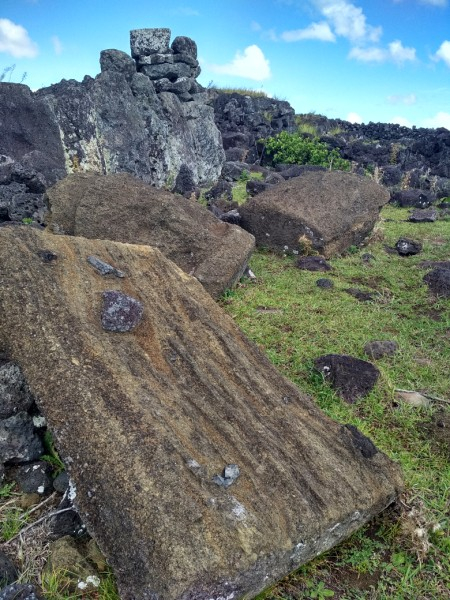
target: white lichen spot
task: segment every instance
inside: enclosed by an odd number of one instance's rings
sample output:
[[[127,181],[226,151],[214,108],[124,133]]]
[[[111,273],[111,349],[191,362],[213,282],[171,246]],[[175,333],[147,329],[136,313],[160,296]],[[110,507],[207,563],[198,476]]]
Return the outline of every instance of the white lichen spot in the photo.
[[[97,588],[100,584],[100,578],[96,576],[92,575],[91,575],[87,577],[85,581],[79,581],[77,585],[78,589],[84,590],[89,586]]]
[[[187,461],[187,466],[190,468],[196,469],[200,468],[200,464],[195,460],[194,459],[190,459],[188,460]]]
[[[233,497],[232,499],[233,505],[232,511],[231,511],[234,518],[239,521],[244,521],[247,517],[247,512],[244,506],[237,500]]]
[[[43,494],[44,492],[44,486],[42,485],[37,488],[37,493],[39,494]]]
[[[33,424],[35,428],[42,428],[46,426],[47,424],[46,418],[44,416],[36,415],[34,416],[33,417]]]
[[[72,501],[76,498],[77,493],[76,492],[76,487],[74,483],[69,478],[69,483],[68,498],[71,502]]]

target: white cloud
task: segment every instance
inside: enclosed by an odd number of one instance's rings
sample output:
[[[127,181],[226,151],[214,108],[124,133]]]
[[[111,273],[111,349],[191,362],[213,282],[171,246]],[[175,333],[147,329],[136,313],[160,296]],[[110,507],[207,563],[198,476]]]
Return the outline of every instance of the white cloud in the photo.
[[[392,123],[411,128],[412,127],[412,123],[406,118],[401,116],[396,116],[389,120],[391,121],[388,122]]]
[[[287,42],[292,42],[310,39],[330,42],[334,42],[336,38],[330,28],[329,24],[323,21],[319,23],[311,23],[307,28],[295,30],[286,31],[281,34],[282,39]]]
[[[416,49],[409,47],[404,47],[401,42],[402,41],[397,40],[392,42],[388,45],[389,51],[390,56],[394,62],[400,64],[406,61],[414,61],[416,58]]]
[[[444,112],[438,112],[436,115],[430,118],[424,119],[422,125],[425,127],[436,128],[440,127],[444,127],[450,130],[450,113]]]
[[[348,57],[353,59],[358,60],[362,62],[385,62],[388,57],[387,51],[381,48],[375,47],[363,48],[355,47],[350,50]]]
[[[380,63],[390,61],[400,64],[404,63],[406,61],[414,61],[416,58],[416,50],[413,48],[404,47],[400,41],[398,40],[390,43],[387,48],[373,47],[355,47],[350,50],[349,57],[362,62],[376,62]]]
[[[417,102],[417,98],[415,94],[411,93],[412,94],[404,95],[392,95],[387,98],[388,102],[392,104],[400,104],[407,105],[407,106],[415,104]]]
[[[441,45],[435,55],[435,59],[438,60],[443,60],[450,68],[450,41],[445,40]]]
[[[259,81],[267,79],[271,77],[270,63],[265,57],[261,49],[256,45],[251,45],[245,49],[242,54],[239,50],[232,61],[224,65],[208,65],[209,69],[216,73],[236,76]]]
[[[363,121],[362,117],[359,114],[355,112],[350,112],[347,116],[346,120],[352,123],[354,123],[361,124]]]
[[[38,52],[38,47],[30,38],[25,28],[12,22],[8,19],[2,18],[0,20],[0,52],[4,52],[11,55],[16,58],[33,58],[37,56]]]
[[[53,46],[55,54],[58,55],[62,54],[63,50],[63,46],[58,36],[54,35],[51,39]]]
[[[321,13],[328,21],[333,28],[336,35],[347,38],[353,43],[372,42],[376,42],[380,39],[382,32],[382,28],[369,25],[362,9],[345,0],[313,0]]]

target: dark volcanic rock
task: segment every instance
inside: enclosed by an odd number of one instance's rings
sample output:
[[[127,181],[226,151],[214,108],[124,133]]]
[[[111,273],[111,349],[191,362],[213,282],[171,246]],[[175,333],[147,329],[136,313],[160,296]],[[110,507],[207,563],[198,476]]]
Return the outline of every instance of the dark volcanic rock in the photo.
[[[431,200],[421,190],[411,189],[409,190],[403,190],[395,191],[391,193],[391,202],[396,203],[402,207],[414,207],[422,209],[428,208],[431,204]]]
[[[330,289],[334,287],[334,284],[332,280],[325,278],[321,278],[316,281],[316,285],[321,288],[328,289]]]
[[[113,71],[122,74],[130,84],[136,72],[136,63],[131,57],[124,52],[112,49],[110,50],[103,50],[100,54],[100,61],[101,71]]]
[[[319,271],[322,272],[326,272],[332,270],[331,265],[327,262],[323,256],[306,256],[302,257],[299,257],[296,263],[297,268],[302,270],[306,270],[315,272]]]
[[[103,328],[112,332],[127,332],[131,331],[138,326],[143,316],[144,308],[141,302],[117,290],[108,290],[103,292],[103,304],[101,318]]]
[[[344,290],[345,292],[354,297],[358,300],[362,302],[366,302],[373,301],[375,297],[375,293],[373,292],[369,292],[355,288],[349,288]]]
[[[171,33],[171,30],[167,28],[147,28],[145,29],[135,29],[130,32],[130,39],[131,53],[133,58],[141,56],[146,56],[158,53],[167,53],[169,50],[169,45]]]
[[[268,184],[264,182],[259,180],[251,179],[246,184],[246,189],[247,193],[251,196],[255,196],[265,191],[271,187],[270,184]]]
[[[189,198],[195,193],[197,188],[195,182],[192,171],[187,164],[181,164],[180,169],[175,181],[175,185],[172,191],[175,193],[177,193]]]
[[[0,551],[0,590],[6,586],[10,584],[17,580],[18,576],[18,572],[15,566],[10,559],[4,552]]]
[[[0,419],[8,418],[20,412],[26,412],[31,406],[34,400],[32,395],[27,385],[19,366],[11,362],[0,363]]]
[[[391,356],[395,354],[398,349],[398,344],[394,341],[385,340],[381,341],[372,341],[367,343],[364,347],[364,351],[366,355],[373,359],[379,359],[385,356]]]
[[[425,275],[423,279],[428,286],[430,290],[434,295],[439,296],[446,297],[446,298],[450,297],[450,265],[449,268],[437,267]]]
[[[395,247],[399,255],[404,256],[409,256],[419,254],[422,250],[422,244],[416,241],[406,238],[401,238],[396,242]]]
[[[295,112],[288,102],[264,97],[252,97],[235,93],[230,94],[216,93],[214,103],[215,121],[226,142],[226,149],[236,146],[240,148],[245,147],[248,151],[246,159],[248,163],[259,162],[263,153],[263,147],[258,147],[258,140],[272,136],[284,130],[294,132],[297,127],[295,121]]]
[[[415,223],[429,222],[433,222],[437,220],[438,216],[438,212],[434,207],[429,209],[417,209],[412,212],[408,220]]]
[[[44,600],[44,598],[35,586],[31,584],[22,584],[14,583],[0,590],[0,600]]]
[[[171,45],[172,50],[174,54],[186,54],[196,59],[197,57],[197,45],[194,40],[188,37],[184,36],[177,36],[173,41]]]
[[[50,492],[53,486],[53,480],[51,476],[52,468],[48,462],[40,461],[35,462],[31,462],[16,469],[13,474],[13,478],[18,484],[22,492],[27,493],[36,493],[44,495]]]
[[[365,396],[372,390],[376,383],[380,374],[378,369],[370,363],[350,356],[343,355],[330,354],[315,359],[315,367],[346,402],[351,403]]]
[[[0,421],[0,462],[24,463],[39,459],[44,449],[41,440],[36,434],[34,430],[33,421],[31,416],[24,412],[21,412],[11,417]]]

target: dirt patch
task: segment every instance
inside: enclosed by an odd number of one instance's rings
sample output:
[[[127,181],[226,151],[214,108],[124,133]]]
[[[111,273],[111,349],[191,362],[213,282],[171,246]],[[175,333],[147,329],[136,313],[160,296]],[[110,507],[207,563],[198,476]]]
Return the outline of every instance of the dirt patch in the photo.
[[[450,410],[443,407],[438,409],[429,421],[424,422],[421,426],[425,436],[435,445],[441,450],[443,450],[450,458]]]

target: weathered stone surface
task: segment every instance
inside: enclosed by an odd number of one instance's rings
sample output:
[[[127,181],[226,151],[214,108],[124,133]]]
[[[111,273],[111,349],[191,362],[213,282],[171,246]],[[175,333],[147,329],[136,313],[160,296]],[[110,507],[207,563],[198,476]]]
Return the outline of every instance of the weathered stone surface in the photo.
[[[173,41],[171,45],[172,51],[176,54],[186,54],[190,56],[195,59],[197,58],[197,45],[194,40],[188,37],[184,36],[177,36]]]
[[[243,273],[254,246],[253,237],[239,227],[219,222],[203,207],[195,201],[181,199],[170,192],[156,189],[126,174],[115,174],[104,176],[92,174],[73,174],[60,182],[47,192],[51,212],[49,226],[52,231],[91,238],[109,239],[128,243],[147,244],[158,248],[187,273],[194,275],[215,298],[234,285]]]
[[[300,249],[304,246],[309,246],[327,257],[343,252],[351,246],[360,244],[372,229],[379,215],[379,210],[389,199],[389,193],[382,187],[367,178],[352,174],[336,171],[312,171],[287,181],[283,182],[247,201],[241,208],[242,226],[255,236],[257,245],[283,251],[287,245],[289,250]]]
[[[131,57],[124,52],[113,49],[100,51],[100,63],[101,71],[114,71],[123,75],[129,83],[132,81],[133,77],[136,73],[136,63]]]
[[[18,579],[18,572],[15,566],[10,559],[4,552],[0,551],[0,589],[7,585],[11,584]]]
[[[3,362],[0,359],[0,419],[8,418],[19,412],[26,412],[30,407],[34,400],[29,390],[19,366],[7,361]]]
[[[167,28],[146,28],[144,29],[137,29],[130,31],[130,41],[131,53],[134,58],[141,56],[146,56],[158,53],[168,53],[171,33],[171,30]]]
[[[318,357],[315,361],[315,368],[322,373],[325,378],[346,402],[353,403],[358,399],[365,396],[373,389],[380,374],[378,369],[370,363],[350,356],[333,354]]]
[[[325,417],[311,400],[281,376],[194,279],[187,276],[154,248],[55,235],[30,228],[0,228],[0,309],[7,318],[0,321],[0,343],[24,371],[27,380],[49,422],[76,488],[75,504],[116,574],[123,600],[167,600],[252,597],[268,585],[345,537],[392,501],[402,486],[397,467],[373,447],[368,453],[357,434]],[[101,256],[128,274],[117,282],[123,292],[141,299],[146,311],[141,324],[133,331],[119,336],[103,331],[97,316],[106,282],[85,262],[88,255]],[[239,465],[240,475],[229,488],[218,486],[212,479],[228,465]],[[60,259],[44,264],[36,254],[43,248],[54,251]]]

